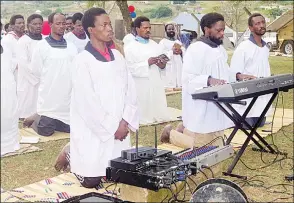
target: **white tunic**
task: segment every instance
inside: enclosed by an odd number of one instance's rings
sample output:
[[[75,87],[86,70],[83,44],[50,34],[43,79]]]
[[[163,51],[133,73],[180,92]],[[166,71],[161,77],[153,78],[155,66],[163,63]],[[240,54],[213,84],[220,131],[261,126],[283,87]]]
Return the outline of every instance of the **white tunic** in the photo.
[[[84,49],[76,58],[73,64],[72,82],[73,84],[70,113],[71,137],[70,135],[71,163],[71,170],[72,172],[85,177],[90,177],[105,176],[106,169],[109,165],[110,160],[121,156],[121,150],[130,148],[130,135],[123,141],[115,140],[114,135],[119,126],[119,122],[123,119],[129,123],[129,127],[134,130],[139,128],[139,118],[137,104],[136,90],[131,76],[126,67],[125,61],[122,55],[116,50],[112,50],[115,60],[110,62],[103,62],[99,61],[88,51]]]
[[[37,107],[38,80],[32,73],[32,63],[31,65],[32,58],[32,54],[35,47],[39,40],[32,40],[29,36],[25,35],[19,39],[18,44],[17,54],[18,64],[18,78],[17,89],[19,109],[19,114],[20,118],[26,118],[36,113]]]
[[[230,66],[232,71],[255,76],[258,77],[267,77],[271,76],[269,61],[269,50],[267,46],[260,47],[255,44],[250,40],[246,40],[239,44],[234,53],[232,57]],[[267,94],[269,95],[264,95],[259,97],[250,111],[247,117],[259,117],[264,109],[270,98],[272,94]],[[247,107],[252,99],[246,99],[247,104],[246,106],[240,105],[234,105],[234,109],[235,107],[241,115],[244,113]]]
[[[86,38],[84,39],[80,39],[77,37],[76,36],[74,33],[70,32],[68,32],[68,33],[64,35],[64,38],[68,41],[72,42],[77,48],[78,52],[79,53],[85,49],[85,47],[87,44],[89,40],[88,36],[86,34]]]
[[[213,102],[201,100],[194,100],[191,95],[197,90],[207,87],[207,81],[209,76],[213,77],[213,78],[226,80],[227,82],[235,80],[235,74],[231,74],[229,71],[229,67],[227,61],[228,57],[226,51],[222,45],[216,48],[212,48],[203,42],[197,41],[189,46],[185,54],[183,62],[183,75],[182,79],[183,83],[182,92],[182,113],[183,125],[190,131],[198,133],[209,133],[223,130],[233,125],[228,118]]]
[[[138,41],[134,41],[129,44],[125,47],[125,56],[127,63],[127,65],[134,79],[136,85],[137,91],[139,108],[140,116],[140,124],[150,124],[155,122],[170,121],[171,117],[167,107],[167,103],[166,98],[163,82],[160,77],[159,67],[157,65],[153,65],[149,66],[148,61],[149,57],[156,57],[163,53],[162,47],[153,40],[149,40],[148,44],[139,43]]]
[[[59,120],[66,124],[69,124],[70,99],[71,89],[70,73],[71,69],[72,62],[74,58],[77,54],[77,49],[71,42],[67,42],[67,48],[63,49],[51,47],[45,39],[38,42],[33,52],[32,61],[32,71],[35,76],[39,78],[38,96],[37,103],[37,113],[51,118]]]
[[[18,128],[18,121],[17,100],[16,87],[16,83],[13,72],[14,70],[14,65],[12,57],[12,53],[10,49],[1,42],[2,48],[3,46],[4,51],[1,55],[1,156],[7,153],[16,151],[16,150],[20,149],[19,141]]]
[[[15,32],[11,31],[12,32],[8,32],[3,39],[3,43],[5,43],[9,45],[9,49],[10,49],[12,53],[13,65],[14,70],[13,71],[16,82],[17,82],[17,75],[18,77],[17,68],[17,48],[18,50],[17,42],[20,38],[17,36]]]
[[[123,38],[123,42],[125,48],[130,42],[135,41],[135,36],[131,33],[130,33],[124,36],[126,37]]]
[[[159,43],[163,48],[164,53],[169,57],[170,61],[166,64],[166,68],[165,69],[161,71],[161,76],[165,84],[165,87],[170,88],[182,87],[182,68],[183,64],[182,57],[181,55],[174,55],[172,49],[175,43],[182,45],[182,43],[178,40],[174,41],[164,38]],[[184,47],[182,47],[182,55],[184,55]]]

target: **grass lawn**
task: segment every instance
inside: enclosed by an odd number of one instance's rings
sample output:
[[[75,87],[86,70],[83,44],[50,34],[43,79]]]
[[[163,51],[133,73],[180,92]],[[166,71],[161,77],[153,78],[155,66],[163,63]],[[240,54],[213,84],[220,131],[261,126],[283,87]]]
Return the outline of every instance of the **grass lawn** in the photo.
[[[293,194],[293,182],[289,183],[283,180],[285,175],[289,175],[293,173],[293,160],[284,160],[280,165],[280,161],[268,167],[260,168],[265,165],[261,161],[261,156],[259,152],[254,152],[248,147],[242,159],[248,167],[257,170],[250,170],[243,164],[239,162],[234,171],[237,174],[247,175],[249,178],[258,175],[264,175],[265,177],[258,176],[246,182],[239,182],[239,185],[242,186],[248,197],[251,200],[262,202],[268,202],[278,198],[286,198],[288,199],[276,200],[282,202],[293,202],[293,196],[288,195],[279,193],[279,191],[286,191],[282,186],[273,186],[277,184],[286,184],[287,193]],[[1,158],[1,187],[7,190],[33,183],[44,179],[58,175],[59,173],[55,171],[53,167],[56,157],[62,148],[69,140],[62,140],[36,144],[36,146],[40,147],[43,151],[22,155],[5,158]],[[271,136],[267,136],[270,144],[273,140],[278,149],[289,153],[288,157],[293,157],[293,123]],[[273,74],[282,73],[293,73],[293,58],[270,56],[270,63]],[[141,127],[139,135],[139,144],[142,145],[152,146],[154,143],[154,127]],[[284,105],[279,98],[278,108],[283,107],[293,109],[293,89],[287,93],[283,93]],[[168,96],[168,105],[175,108],[181,109],[181,94]],[[270,154],[263,154],[263,159],[269,163],[276,157]],[[225,170],[227,166],[231,163],[232,159],[229,159],[222,163],[222,168]],[[160,133],[164,125],[158,125],[157,130]],[[176,126],[178,122],[173,122],[172,125]],[[237,179],[225,177],[228,179],[235,180]],[[132,144],[135,140],[133,134]],[[271,187],[266,189],[263,187]],[[159,144],[159,136],[158,141]]]

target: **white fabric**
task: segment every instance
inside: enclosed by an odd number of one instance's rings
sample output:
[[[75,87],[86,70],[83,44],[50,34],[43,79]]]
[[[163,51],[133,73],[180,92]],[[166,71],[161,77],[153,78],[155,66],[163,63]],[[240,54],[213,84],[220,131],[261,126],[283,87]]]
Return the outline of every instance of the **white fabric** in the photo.
[[[191,95],[197,90],[207,87],[207,81],[209,76],[218,79],[222,79],[228,82],[236,80],[235,78],[235,74],[230,72],[227,61],[228,57],[226,51],[222,45],[216,48],[212,48],[203,42],[197,41],[189,46],[185,54],[183,62],[183,75],[182,79],[183,83],[182,92],[182,113],[183,125],[190,131],[198,133],[209,133],[223,130],[233,125],[228,118],[213,102],[201,100],[194,100]]]
[[[164,81],[165,87],[170,88],[182,87],[182,68],[183,64],[182,57],[185,51],[184,47],[180,48],[182,49],[182,56],[181,55],[174,55],[172,49],[175,43],[182,45],[182,43],[178,40],[174,41],[164,38],[159,43],[163,48],[164,53],[165,53],[170,60],[166,65],[166,69],[160,71],[162,80]]]
[[[124,36],[126,37],[123,38],[123,42],[125,48],[130,42],[135,41],[135,36],[132,34],[130,33]]]
[[[16,151],[16,150],[20,149],[19,141],[18,128],[17,100],[16,87],[16,83],[13,72],[14,70],[14,64],[11,50],[1,42],[4,51],[1,55],[1,156],[7,153]]]
[[[71,130],[70,143],[71,155],[70,160],[72,172],[82,176],[89,177],[105,176],[106,170],[110,160],[121,156],[121,150],[127,149],[131,148],[129,135],[124,141],[115,140],[114,135],[119,126],[119,122],[123,119],[129,123],[130,128],[134,130],[139,128],[139,116],[137,106],[137,99],[135,86],[132,78],[126,67],[125,61],[122,55],[116,50],[112,50],[115,60],[110,62],[103,62],[99,61],[91,54],[85,50],[77,56],[73,64],[72,82],[73,84],[70,113]]]
[[[38,95],[37,104],[37,113],[51,118],[59,120],[66,124],[69,124],[70,96],[71,90],[70,74],[72,62],[74,58],[77,54],[77,49],[72,43],[67,41],[67,48],[64,49],[51,47],[45,39],[38,42],[33,52],[32,60],[31,64],[33,74],[39,79]]]
[[[271,76],[269,61],[269,50],[267,46],[260,47],[255,44],[249,40],[246,40],[239,44],[235,51],[232,57],[230,66],[232,71],[255,76],[258,77],[267,77]],[[246,117],[259,117],[273,94],[264,95],[259,97]],[[234,105],[234,108],[242,115],[245,111],[247,107],[250,103],[252,99],[246,99],[247,104],[246,106],[240,105]],[[271,109],[265,114],[268,115],[271,113]]]
[[[18,67],[18,77],[17,90],[19,109],[19,114],[20,118],[26,118],[36,113],[37,107],[38,80],[32,73],[31,60],[32,62],[32,54],[35,47],[39,40],[32,40],[29,36],[25,35],[21,37],[17,43],[18,47],[17,51]]]
[[[171,120],[171,117],[167,107],[167,103],[166,98],[163,82],[160,77],[159,67],[157,65],[153,65],[149,66],[148,61],[149,57],[156,57],[163,53],[162,47],[153,40],[149,40],[148,44],[143,44],[136,41],[131,42],[124,50],[128,68],[129,68],[135,82],[137,90],[139,108],[140,116],[140,124],[148,124],[156,122],[168,121]]]
[[[89,41],[87,34],[85,39],[79,39],[74,33],[70,32],[68,32],[68,33],[64,35],[64,39],[66,39],[68,41],[72,42],[76,47],[78,51],[78,53],[79,53],[85,49],[85,47]]]
[[[18,50],[17,42],[20,38],[17,36],[15,32],[11,31],[6,34],[5,37],[3,37],[2,41],[8,45],[9,45],[9,49],[10,49],[12,53],[13,65],[14,70],[13,71],[16,83],[17,81],[18,72],[17,67],[17,48]]]

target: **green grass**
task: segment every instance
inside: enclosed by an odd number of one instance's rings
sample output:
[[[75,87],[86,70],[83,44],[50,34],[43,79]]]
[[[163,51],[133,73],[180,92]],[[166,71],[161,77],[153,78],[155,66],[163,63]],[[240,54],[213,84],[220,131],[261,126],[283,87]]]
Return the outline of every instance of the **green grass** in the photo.
[[[43,151],[5,158],[1,158],[1,187],[7,190],[19,187],[39,181],[49,177],[53,177],[59,174],[53,167],[56,157],[62,148],[69,140],[67,138],[66,140],[62,140],[36,144],[35,146],[40,147]],[[258,177],[254,179],[264,182],[264,186],[268,187],[277,184],[294,184],[283,181],[284,176],[294,173],[293,171],[286,163],[290,163],[292,161],[282,161],[283,168],[281,168],[279,163],[274,164],[269,167],[263,169],[251,170],[247,169],[242,163],[238,163],[234,171],[235,173],[245,175],[252,177],[256,175],[266,175],[270,177]],[[272,136],[268,136],[267,139],[272,144],[272,138],[280,150],[289,153],[288,157],[293,157],[293,142],[289,139],[293,139],[293,123]],[[261,187],[244,185],[243,188],[247,195],[252,200],[265,202],[273,200],[277,198],[285,197],[289,197],[289,195],[273,193]],[[270,63],[273,74],[282,73],[293,73],[293,59],[291,58],[270,56]],[[258,168],[265,165],[261,162],[260,153],[251,151],[250,146],[242,157],[242,159],[250,168]],[[154,143],[154,127],[141,127],[139,135],[139,145],[152,146]],[[175,108],[181,109],[181,94],[167,96],[168,105]],[[293,91],[283,94],[284,102],[284,108],[293,109]],[[271,162],[274,158],[274,155],[268,154],[264,154],[264,159]],[[232,160],[231,158],[222,163],[221,167],[225,170]],[[158,136],[165,125],[157,125]],[[293,189],[286,185],[288,192],[293,193]],[[282,191],[284,189],[280,187],[276,187],[271,189]],[[281,200],[282,202],[293,202],[291,199]],[[132,144],[135,143],[134,135],[132,135]],[[254,181],[250,184],[257,184],[261,182]],[[283,106],[280,100],[278,107],[283,107]],[[176,126],[178,122],[173,122],[172,125]],[[235,180],[236,179],[225,177],[227,179]],[[241,186],[245,183],[238,183]],[[158,137],[158,144],[159,142],[159,135]]]

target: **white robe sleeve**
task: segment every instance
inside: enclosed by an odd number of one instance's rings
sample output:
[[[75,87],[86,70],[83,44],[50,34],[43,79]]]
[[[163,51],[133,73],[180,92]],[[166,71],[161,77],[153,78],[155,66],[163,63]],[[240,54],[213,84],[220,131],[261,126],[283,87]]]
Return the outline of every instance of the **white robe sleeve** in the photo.
[[[208,79],[210,75],[203,74],[201,73],[201,69],[206,68],[203,66],[207,65],[204,62],[203,57],[203,53],[200,49],[195,52],[194,53],[192,49],[188,49],[186,53],[185,54],[183,61],[183,69],[182,76],[183,86],[186,86],[185,90],[187,90],[189,94],[191,94],[195,93],[195,91],[207,86]]]
[[[135,84],[131,74],[127,68],[126,66],[127,76],[127,90],[125,98],[125,103],[123,115],[123,119],[129,124],[129,128],[134,132],[139,128],[139,115],[138,110],[137,97]]]
[[[24,41],[18,41],[17,57],[18,61],[19,67],[23,69],[22,74],[23,72],[24,76],[28,82],[29,81],[32,85],[36,85],[39,81],[38,78],[33,75],[32,72],[31,63],[29,60],[28,56],[29,50],[28,51],[26,44],[25,45]]]
[[[230,70],[231,72],[237,74],[235,73],[241,72],[239,73],[244,73],[246,61],[245,63],[245,53],[243,49],[239,47],[236,47],[238,48],[234,51],[231,61],[230,66]]]
[[[72,74],[73,80],[73,86],[74,90],[77,95],[75,98],[77,104],[75,107],[81,117],[85,122],[85,123],[92,132],[98,136],[99,136],[102,141],[106,141],[113,137],[115,133],[118,128],[120,120],[106,112],[102,106],[99,98],[96,94],[93,86],[91,77],[88,68],[85,64],[79,62],[78,58],[73,61],[73,70]],[[109,133],[102,133],[96,125],[100,125]]]
[[[149,67],[148,60],[139,61],[138,58],[141,58],[137,55],[140,55],[140,53],[135,53],[134,50],[138,50],[133,47],[135,44],[134,45],[133,43],[128,46],[127,45],[125,51],[124,49],[125,57],[125,58],[127,62],[127,66],[134,77],[148,77],[149,75]]]
[[[30,68],[31,68],[32,73],[35,77],[35,78],[39,80],[40,79],[41,73],[43,66],[43,62],[42,49],[41,45],[42,45],[40,40],[33,51],[32,56]]]

